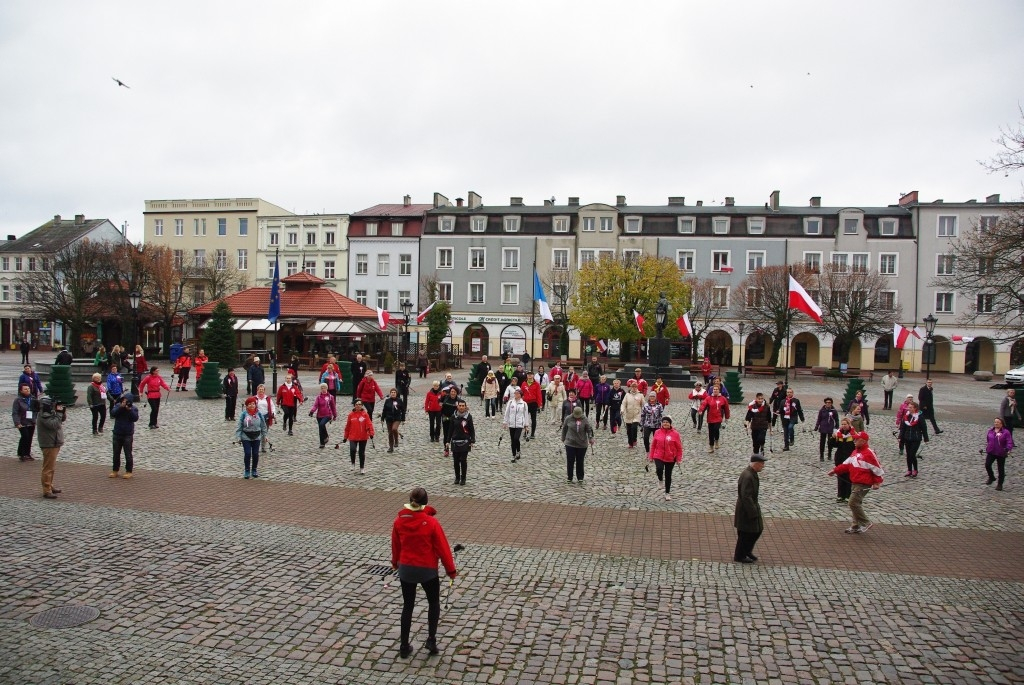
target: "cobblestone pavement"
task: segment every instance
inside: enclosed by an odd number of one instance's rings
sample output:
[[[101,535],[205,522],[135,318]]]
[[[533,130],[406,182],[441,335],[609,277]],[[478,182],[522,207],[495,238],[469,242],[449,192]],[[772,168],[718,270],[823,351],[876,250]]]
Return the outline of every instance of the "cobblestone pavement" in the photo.
[[[774,454],[762,475],[762,503],[769,520],[756,567],[727,563],[736,478],[749,456],[739,420],[725,432],[723,451],[708,455],[698,433],[684,430],[686,456],[672,502],[663,501],[640,453],[624,450],[624,438],[600,437],[596,454],[588,455],[586,484],[567,485],[553,427],[545,423],[514,466],[496,424],[471,403],[481,437],[471,457],[468,486],[452,487],[450,465],[427,439],[423,413],[412,411],[397,453],[368,449],[367,475],[352,473],[345,450],[318,450],[315,425],[304,415],[292,438],[278,432],[260,470],[268,482],[242,481],[240,449],[234,446],[220,403],[174,392],[162,410],[161,429],[137,431],[135,480],[109,480],[109,433],[90,435],[87,409],[71,409],[57,479],[65,491],[56,503],[38,499],[38,464],[0,463],[0,487],[0,683],[459,683],[711,683],[1024,682],[1021,642],[1024,637],[1024,523],[1019,466],[1013,457],[1005,492],[986,488],[979,449],[984,428],[965,411],[960,423],[939,412],[945,433],[933,439],[917,480],[902,479],[903,467],[890,440],[874,440],[892,484],[868,497],[868,513],[879,525],[864,537],[840,535],[848,510],[834,502],[835,487],[818,462],[816,438],[800,434],[795,451]],[[442,656],[398,660],[396,650],[400,593],[370,567],[388,564],[387,530],[409,487],[427,486],[453,541],[468,541],[441,630]],[[100,619],[62,631],[34,628],[26,619],[65,603],[101,608]],[[634,534],[603,538],[587,528],[533,524],[538,506],[550,517],[580,511],[596,526],[618,531],[623,519],[645,522]],[[994,577],[946,563],[975,541],[992,566],[1016,569]],[[982,413],[1002,391],[961,383],[965,404]],[[331,494],[351,500],[346,521],[291,520],[312,511],[337,512]],[[842,393],[839,387],[800,382],[805,409],[815,411],[822,392]],[[681,539],[694,554],[667,559],[650,548]],[[901,564],[867,566],[887,555],[898,558],[903,544],[908,550]],[[224,509],[225,499],[238,513],[190,515]],[[830,564],[805,561],[815,554],[835,558]],[[148,502],[118,492],[147,492]],[[418,606],[414,627],[426,621]]]

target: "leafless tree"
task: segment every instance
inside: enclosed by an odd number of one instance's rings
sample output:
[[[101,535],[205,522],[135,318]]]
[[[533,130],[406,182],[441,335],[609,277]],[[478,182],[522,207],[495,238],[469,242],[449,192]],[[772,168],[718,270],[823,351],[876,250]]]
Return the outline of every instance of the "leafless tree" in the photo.
[[[728,318],[729,310],[725,307],[721,294],[721,285],[714,279],[693,279],[688,282],[690,290],[690,305],[688,310],[690,322],[693,328],[691,351],[691,361],[696,361],[699,343],[711,330],[719,327],[719,321]]]
[[[819,304],[823,312],[821,330],[833,336],[834,340],[833,346],[841,362],[848,362],[850,350],[855,340],[863,340],[893,332],[894,323],[901,319],[901,308],[891,290],[892,284],[888,278],[875,271],[858,269],[826,263],[817,279]]]
[[[1019,106],[1020,120],[1015,126],[1000,127],[1000,134],[994,141],[999,147],[998,151],[991,159],[979,162],[984,167],[993,173],[1002,171],[1005,175],[1024,168],[1024,107]]]
[[[816,274],[807,269],[803,263],[788,266],[780,265],[763,267],[743,280],[734,291],[734,308],[741,319],[751,323],[772,339],[772,353],[768,362],[770,366],[777,366],[781,349],[788,335],[804,327],[809,320],[805,315],[789,308],[789,277],[790,273],[814,298],[816,289]]]

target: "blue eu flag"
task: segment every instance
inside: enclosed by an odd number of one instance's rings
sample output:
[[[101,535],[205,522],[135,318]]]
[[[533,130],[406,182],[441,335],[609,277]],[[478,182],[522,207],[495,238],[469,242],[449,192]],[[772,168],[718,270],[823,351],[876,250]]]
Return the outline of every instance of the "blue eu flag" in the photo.
[[[275,267],[271,293],[267,318],[271,323],[275,323],[280,315],[280,288],[279,265],[279,257],[275,254]]]

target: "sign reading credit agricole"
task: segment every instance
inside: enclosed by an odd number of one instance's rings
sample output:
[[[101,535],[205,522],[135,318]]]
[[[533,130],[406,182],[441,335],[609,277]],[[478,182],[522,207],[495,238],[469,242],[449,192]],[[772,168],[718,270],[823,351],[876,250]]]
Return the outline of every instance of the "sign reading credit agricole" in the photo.
[[[452,315],[450,320],[454,323],[489,323],[502,324],[525,323],[529,323],[529,317],[523,316],[478,316]]]

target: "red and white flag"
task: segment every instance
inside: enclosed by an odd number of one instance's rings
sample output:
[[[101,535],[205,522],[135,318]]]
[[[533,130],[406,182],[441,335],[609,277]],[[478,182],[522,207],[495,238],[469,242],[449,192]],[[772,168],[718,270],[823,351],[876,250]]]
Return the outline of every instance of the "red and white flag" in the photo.
[[[927,333],[919,327],[915,327],[911,332],[912,334],[920,340],[925,340],[927,337]]]
[[[379,326],[382,331],[386,330],[387,327],[390,320],[390,313],[377,306],[377,315]]]
[[[436,300],[418,314],[416,318],[416,322],[418,325],[422,323],[428,314],[436,304]]]
[[[966,344],[972,342],[975,338],[972,336],[968,336],[952,335],[951,340],[955,343],[959,343]]]
[[[798,281],[790,274],[789,279],[789,308],[798,310],[806,314],[818,323],[822,323],[822,311]]]
[[[635,321],[641,336],[645,336],[643,327],[644,321],[644,316],[640,315],[634,308],[633,313]]]
[[[680,333],[683,337],[693,337],[693,329],[688,317],[688,313],[685,313],[677,319],[677,323]]]
[[[916,329],[912,330],[904,327],[897,323],[894,324],[893,339],[895,349],[903,349],[907,340],[908,340],[911,335],[921,340],[921,337]]]
[[[608,347],[605,341],[599,338],[596,343],[597,348],[599,352],[603,353],[607,351]]]

